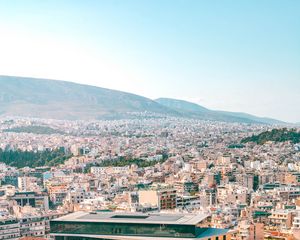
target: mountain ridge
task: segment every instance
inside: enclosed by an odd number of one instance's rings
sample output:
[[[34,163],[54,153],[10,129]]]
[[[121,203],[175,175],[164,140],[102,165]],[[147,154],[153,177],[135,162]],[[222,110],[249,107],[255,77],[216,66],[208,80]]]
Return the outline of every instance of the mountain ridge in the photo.
[[[233,121],[249,123],[251,122],[255,123],[274,124],[284,124],[285,122],[278,120],[270,118],[262,117],[258,117],[247,113],[237,112],[231,112],[216,110],[211,110],[200,105],[183,100],[168,98],[159,98],[154,100],[163,105],[176,111],[183,111],[183,114],[187,114],[196,117],[210,120],[229,121]]]
[[[71,120],[86,120],[109,119],[132,118],[134,113],[153,113],[164,116],[185,117],[207,120],[231,122],[258,123],[270,123],[268,119],[258,117],[244,113],[231,113],[223,111],[214,111],[194,103],[178,99],[164,98],[153,100],[139,95],[116,90],[98,87],[90,85],[80,84],[72,82],[48,79],[8,76],[0,75],[0,116],[11,116],[28,117],[47,118]],[[281,121],[271,119],[271,123],[282,123]]]
[[[48,118],[67,119],[76,119],[79,117],[85,119],[99,119],[112,116],[122,115],[127,112],[142,112],[146,111],[164,114],[165,113],[177,115],[178,114],[150,99],[134,94],[93,86],[64,81],[45,79],[4,76],[0,76],[0,114],[5,115]]]

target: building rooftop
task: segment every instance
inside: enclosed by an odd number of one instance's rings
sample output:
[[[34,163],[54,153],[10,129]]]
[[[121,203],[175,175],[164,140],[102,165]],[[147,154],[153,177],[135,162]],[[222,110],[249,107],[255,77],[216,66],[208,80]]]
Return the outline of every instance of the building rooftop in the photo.
[[[159,213],[155,214],[133,213],[103,212],[93,212],[91,213],[79,211],[59,218],[53,221],[64,221],[69,222],[67,221],[78,222],[103,222],[124,223],[128,223],[151,224],[165,224],[186,225],[195,225],[201,222],[209,216],[205,214],[167,214]]]

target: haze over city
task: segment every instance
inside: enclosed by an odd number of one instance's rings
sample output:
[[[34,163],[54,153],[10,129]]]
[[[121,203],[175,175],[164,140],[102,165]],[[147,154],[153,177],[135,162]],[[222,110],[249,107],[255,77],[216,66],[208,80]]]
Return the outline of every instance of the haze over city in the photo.
[[[7,1],[0,1],[0,75],[46,78],[70,81],[125,91],[155,99],[161,97],[167,97],[188,100],[212,109],[242,112],[274,118],[289,122],[300,122],[299,108],[300,102],[300,36],[299,1],[165,1],[36,1],[32,0],[22,1]]]

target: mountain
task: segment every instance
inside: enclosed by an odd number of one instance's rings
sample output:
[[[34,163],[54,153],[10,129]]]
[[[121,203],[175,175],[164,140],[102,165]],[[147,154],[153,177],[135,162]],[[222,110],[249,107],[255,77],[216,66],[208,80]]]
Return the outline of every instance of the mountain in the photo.
[[[276,120],[265,118],[261,118],[243,113],[233,113],[221,111],[214,111],[201,106],[197,104],[181,100],[162,98],[155,100],[156,101],[141,96],[120,91],[63,81],[43,79],[6,76],[0,76],[0,116],[11,116],[30,117],[75,120],[119,119],[137,117],[136,113],[143,113],[142,117],[146,117],[153,113],[166,116],[186,117],[207,120],[232,122],[255,123],[283,123]]]
[[[182,100],[167,98],[161,98],[154,100],[158,103],[176,111],[187,117],[196,118],[206,120],[220,121],[231,122],[254,123],[273,124],[283,124],[284,122],[277,120],[269,118],[264,118],[255,116],[245,113],[229,112],[223,111],[219,111],[211,110],[197,104]]]
[[[8,76],[0,76],[0,115],[9,116],[37,117],[41,118],[68,119],[72,120],[81,119],[86,120],[119,118],[130,117],[129,112],[152,112],[162,114],[176,115],[176,112],[161,105],[154,101],[144,97],[132,94],[114,90],[62,81]]]
[[[156,99],[155,101],[162,105],[175,110],[179,112],[186,112],[191,114],[196,113],[205,113],[210,112],[210,110],[204,107],[197,104],[182,100],[167,98],[158,98],[160,99]]]
[[[264,117],[258,117],[250,114],[239,112],[233,112],[217,111],[218,112],[227,115],[243,118],[246,118],[253,121],[258,122],[269,124],[285,124],[285,122],[275,119]]]

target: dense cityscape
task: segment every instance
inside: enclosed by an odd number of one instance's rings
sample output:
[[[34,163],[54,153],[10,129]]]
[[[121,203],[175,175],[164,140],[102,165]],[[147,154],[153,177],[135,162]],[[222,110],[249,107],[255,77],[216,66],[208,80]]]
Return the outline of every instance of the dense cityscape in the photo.
[[[254,0],[248,1],[170,0],[0,0],[0,240],[300,240],[300,0]]]
[[[243,139],[276,129],[288,130],[280,126],[256,124],[231,123],[167,117],[136,119],[105,121],[69,121],[20,118],[2,118],[0,128],[1,165],[0,169],[1,185],[1,219],[0,236],[4,239],[18,239],[22,237],[32,237],[51,238],[50,221],[69,214],[85,212],[89,214],[107,212],[150,214],[200,214],[204,216],[206,226],[215,229],[226,229],[226,234],[232,239],[290,239],[300,231],[300,145],[291,141],[267,141],[261,145],[253,142],[241,143]],[[26,164],[22,164],[28,156]]]

